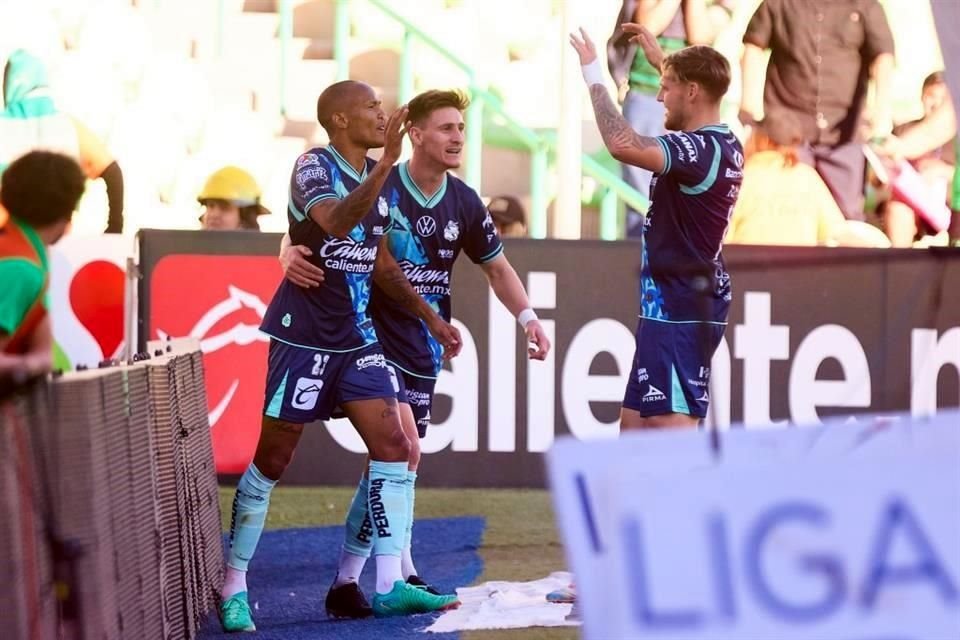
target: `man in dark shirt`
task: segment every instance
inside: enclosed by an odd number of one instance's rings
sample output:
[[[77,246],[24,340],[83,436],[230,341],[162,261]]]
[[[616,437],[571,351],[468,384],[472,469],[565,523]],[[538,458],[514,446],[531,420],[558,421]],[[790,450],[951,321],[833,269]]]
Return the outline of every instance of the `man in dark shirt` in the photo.
[[[890,133],[890,79],[893,67],[894,43],[884,12],[877,0],[764,0],[751,19],[744,35],[742,120],[747,124],[759,118],[761,103],[764,110],[785,109],[794,112],[803,123],[806,152],[800,157],[814,166],[821,175],[848,219],[863,220],[863,188],[864,162],[858,133],[869,79],[876,81],[876,91],[869,119],[873,137],[884,137]],[[764,85],[762,75],[764,52],[767,48],[771,52]]]

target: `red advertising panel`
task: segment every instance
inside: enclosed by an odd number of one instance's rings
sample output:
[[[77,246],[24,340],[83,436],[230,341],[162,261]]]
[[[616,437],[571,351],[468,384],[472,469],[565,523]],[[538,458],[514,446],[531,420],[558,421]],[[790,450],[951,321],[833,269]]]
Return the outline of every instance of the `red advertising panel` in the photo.
[[[162,339],[167,336],[187,336],[199,339],[203,350],[209,414],[217,472],[222,473],[242,473],[251,459],[257,442],[263,405],[268,338],[258,331],[260,323],[282,275],[277,259],[269,256],[213,255],[168,255],[158,261],[151,277],[150,298],[149,339]]]

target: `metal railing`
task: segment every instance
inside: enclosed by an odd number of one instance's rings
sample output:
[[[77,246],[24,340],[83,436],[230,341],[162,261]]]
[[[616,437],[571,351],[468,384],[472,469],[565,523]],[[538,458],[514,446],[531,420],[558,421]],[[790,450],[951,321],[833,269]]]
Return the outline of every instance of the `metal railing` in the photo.
[[[474,69],[394,9],[384,0],[366,0],[366,4],[375,8],[403,28],[398,81],[398,99],[401,104],[410,100],[414,93],[414,76],[412,60],[413,45],[420,43],[464,73],[471,101],[466,113],[466,182],[479,191],[481,180],[483,133],[485,112],[489,112],[491,120],[509,132],[530,155],[530,184],[531,204],[529,233],[532,238],[545,238],[548,234],[547,209],[548,205],[547,178],[551,153],[556,154],[556,143],[552,138],[522,125],[505,111],[499,99],[479,82]],[[590,155],[582,156],[582,172],[596,181],[603,191],[600,203],[600,238],[606,240],[616,240],[621,234],[618,212],[620,200],[638,210],[647,210],[647,199]],[[337,66],[337,80],[349,78],[349,37],[351,0],[335,0],[333,53]],[[285,110],[285,94],[287,70],[287,52],[293,31],[291,0],[279,0],[280,15],[281,65],[280,71],[281,109]]]

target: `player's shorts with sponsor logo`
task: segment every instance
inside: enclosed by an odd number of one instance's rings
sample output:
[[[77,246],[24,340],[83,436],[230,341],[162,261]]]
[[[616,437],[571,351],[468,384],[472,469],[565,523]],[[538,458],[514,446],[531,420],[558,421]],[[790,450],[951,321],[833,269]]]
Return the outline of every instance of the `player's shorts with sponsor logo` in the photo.
[[[392,361],[388,359],[387,366],[394,374],[397,382],[398,390],[397,398],[399,402],[410,404],[420,438],[424,438],[431,419],[432,401],[437,378],[418,375],[407,371]]]
[[[622,406],[639,412],[645,417],[677,413],[705,418],[709,403],[709,384],[711,359],[723,336],[725,325],[716,323],[674,323],[640,317],[636,333],[636,350]]]
[[[378,342],[356,350],[341,353],[294,346],[271,339],[269,349],[264,415],[288,422],[300,424],[330,419],[336,407],[348,402],[378,398],[397,398],[397,389],[387,368],[381,347]]]

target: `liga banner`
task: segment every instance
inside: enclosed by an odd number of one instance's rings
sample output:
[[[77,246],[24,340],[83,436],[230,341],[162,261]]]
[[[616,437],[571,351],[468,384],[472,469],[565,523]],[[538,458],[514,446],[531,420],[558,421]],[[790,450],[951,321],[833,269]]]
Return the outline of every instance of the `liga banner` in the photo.
[[[960,636],[960,412],[951,411],[930,420],[886,419],[772,431],[735,430],[722,434],[718,451],[704,432],[631,433],[614,442],[560,441],[548,456],[552,492],[569,563],[576,577],[586,640],[612,638],[647,640],[736,640],[744,638],[843,640],[894,638],[901,640],[941,640]]]

